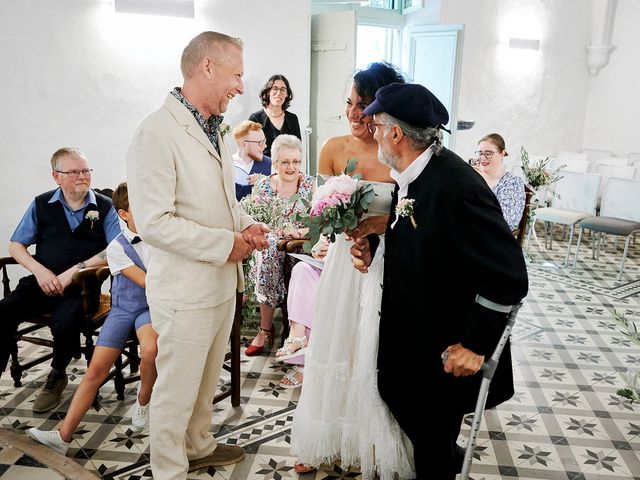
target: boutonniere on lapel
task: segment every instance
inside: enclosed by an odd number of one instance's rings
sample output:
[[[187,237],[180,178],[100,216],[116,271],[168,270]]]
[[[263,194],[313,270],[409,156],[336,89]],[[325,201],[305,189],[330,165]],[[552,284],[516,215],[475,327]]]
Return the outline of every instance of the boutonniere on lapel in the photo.
[[[86,213],[85,218],[87,220],[91,222],[91,229],[93,228],[94,222],[99,220],[99,212],[96,210],[91,210]]]
[[[231,131],[231,129],[230,125],[225,123],[221,123],[219,126],[219,131],[221,138],[222,138]]]
[[[398,204],[396,205],[395,212],[398,217],[409,217],[409,218],[414,229],[417,229],[417,224],[413,216],[414,207],[415,199],[411,199],[404,197],[398,201]]]

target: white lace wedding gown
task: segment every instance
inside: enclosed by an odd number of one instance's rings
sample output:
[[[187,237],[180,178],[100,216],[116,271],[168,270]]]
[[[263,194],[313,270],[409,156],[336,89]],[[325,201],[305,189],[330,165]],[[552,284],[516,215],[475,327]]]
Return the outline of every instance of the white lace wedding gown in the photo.
[[[413,449],[411,443],[399,426],[380,397],[377,386],[377,358],[379,331],[379,313],[381,304],[384,243],[383,237],[367,274],[361,274],[352,265],[349,250],[352,244],[341,234],[329,250],[319,285],[309,351],[305,356],[305,369],[301,397],[295,412],[292,430],[292,451],[302,463],[315,466],[340,459],[343,468],[350,466],[360,467],[364,479],[373,479],[377,474],[381,480],[413,478]],[[369,208],[369,215],[388,214],[394,185],[372,182],[377,195]]]

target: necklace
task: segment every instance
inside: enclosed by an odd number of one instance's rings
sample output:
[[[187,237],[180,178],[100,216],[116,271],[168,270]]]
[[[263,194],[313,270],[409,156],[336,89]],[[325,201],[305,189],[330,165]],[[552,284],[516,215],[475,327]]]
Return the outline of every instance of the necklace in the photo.
[[[271,117],[274,118],[278,118],[284,115],[284,110],[281,110],[280,114],[276,115],[272,113],[269,109],[266,109],[267,114]]]

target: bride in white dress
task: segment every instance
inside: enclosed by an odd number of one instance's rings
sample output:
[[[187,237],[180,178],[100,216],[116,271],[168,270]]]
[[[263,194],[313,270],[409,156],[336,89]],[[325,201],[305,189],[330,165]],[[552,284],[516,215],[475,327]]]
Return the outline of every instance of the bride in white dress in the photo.
[[[294,415],[292,430],[292,450],[302,464],[296,464],[296,471],[302,472],[321,464],[340,460],[343,468],[351,466],[359,467],[365,479],[373,479],[376,475],[383,480],[413,478],[413,451],[411,443],[398,425],[378,393],[376,368],[378,344],[379,311],[381,303],[384,242],[383,238],[367,274],[362,274],[353,267],[349,250],[353,243],[342,234],[330,247],[319,283],[312,333],[305,359],[305,373],[301,397]],[[361,112],[373,99],[375,90],[384,84],[402,80],[389,64],[373,64],[366,70],[356,74],[346,110],[353,135],[332,138],[325,143],[320,154],[319,174],[340,174],[350,157],[358,160],[355,173],[361,173],[365,179],[374,185],[376,196],[369,208],[368,217],[359,227],[361,234],[384,232],[394,186],[387,167],[377,161],[377,146],[366,126],[372,119]]]

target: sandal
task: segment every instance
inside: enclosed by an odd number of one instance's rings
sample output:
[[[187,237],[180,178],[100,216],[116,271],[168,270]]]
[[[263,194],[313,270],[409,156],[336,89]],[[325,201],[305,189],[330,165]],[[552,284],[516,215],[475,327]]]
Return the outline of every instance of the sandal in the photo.
[[[282,361],[287,360],[291,358],[298,357],[306,351],[306,336],[304,335],[300,337],[288,337],[284,342],[283,346],[276,352],[275,356],[277,361]]]
[[[264,342],[262,346],[259,346],[251,344],[246,348],[245,353],[246,356],[258,356],[264,351],[266,344],[273,345],[274,341],[275,331],[275,325],[272,324],[271,328],[267,330],[261,327],[258,328],[258,334],[256,337],[261,334],[264,336]]]
[[[280,383],[279,382],[280,387],[285,388],[294,389],[302,386],[303,380],[303,366],[296,365],[287,372]],[[289,383],[284,383],[285,379]],[[299,377],[296,376],[299,374]]]
[[[316,469],[318,468],[308,465],[306,465],[302,463],[295,463],[294,466],[294,471],[297,473],[306,473],[314,471],[318,470]]]

